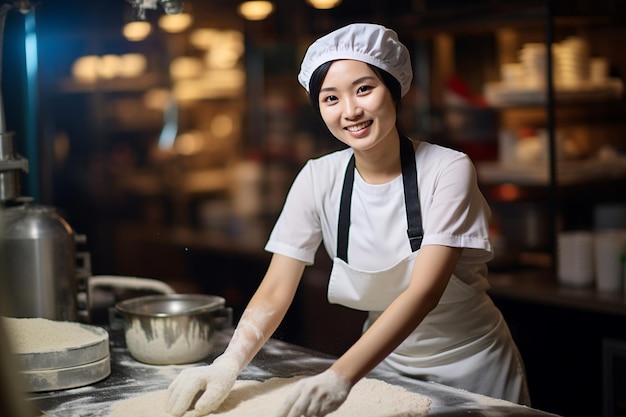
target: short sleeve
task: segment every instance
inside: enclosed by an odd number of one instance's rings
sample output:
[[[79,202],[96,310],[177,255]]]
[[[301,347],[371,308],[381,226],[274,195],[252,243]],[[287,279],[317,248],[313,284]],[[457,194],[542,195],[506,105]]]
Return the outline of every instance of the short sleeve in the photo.
[[[430,167],[436,175],[432,182],[423,182],[430,185],[431,190],[423,190],[429,201],[421,203],[429,206],[423,212],[424,236],[423,245],[438,244],[464,248],[461,258],[461,262],[488,262],[493,256],[489,235],[490,209],[478,186],[475,168],[468,156],[460,152],[449,151],[450,158],[439,158],[437,164]]]
[[[284,205],[271,233],[265,249],[270,252],[277,253],[300,260],[309,265],[313,264],[316,252],[322,240],[319,212],[316,196],[312,164],[310,160],[297,175],[287,195]]]

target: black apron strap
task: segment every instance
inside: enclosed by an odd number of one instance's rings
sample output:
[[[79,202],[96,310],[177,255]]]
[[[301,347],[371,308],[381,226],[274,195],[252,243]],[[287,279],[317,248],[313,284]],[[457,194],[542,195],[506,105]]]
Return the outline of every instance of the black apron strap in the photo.
[[[407,232],[412,251],[414,252],[420,248],[423,237],[422,220],[418,194],[417,172],[415,162],[415,155],[412,143],[408,138],[400,136],[400,152],[406,211],[408,228]],[[354,155],[352,155],[349,161],[345,172],[340,204],[338,224],[337,245],[337,257],[348,263],[347,255],[349,235],[349,231],[351,220],[351,203],[354,179],[355,161]]]
[[[401,160],[407,222],[408,227],[407,232],[412,251],[418,250],[421,246],[423,235],[422,220],[418,194],[418,188],[417,173],[415,161],[415,153],[411,141],[405,137],[401,137],[400,146],[401,150],[400,154]]]
[[[347,254],[349,234],[349,229],[351,221],[351,203],[354,179],[355,161],[354,153],[350,159],[344,176],[344,180],[341,197],[338,224],[337,247],[337,256],[345,262],[347,263]]]

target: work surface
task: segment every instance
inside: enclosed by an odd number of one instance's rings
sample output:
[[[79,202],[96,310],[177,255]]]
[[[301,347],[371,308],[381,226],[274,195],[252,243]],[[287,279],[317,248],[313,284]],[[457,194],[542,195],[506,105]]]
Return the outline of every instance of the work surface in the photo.
[[[179,366],[151,366],[135,361],[130,355],[123,342],[123,336],[113,331],[111,335],[111,375],[104,380],[89,386],[61,391],[32,394],[30,399],[38,409],[50,417],[105,417],[114,402],[157,390],[165,389],[184,367],[203,365],[203,363]],[[389,383],[402,386],[411,391],[430,397],[433,402],[429,415],[444,417],[450,416],[521,417],[546,417],[555,415],[511,403],[497,400],[437,384],[414,380],[392,374],[375,371],[367,376],[376,378]],[[240,379],[252,379],[261,381],[273,377],[289,377],[297,375],[315,374],[329,367],[333,361],[332,357],[297,346],[272,339],[264,347],[254,360],[240,375]],[[232,333],[227,331],[217,333],[215,353],[223,351]],[[211,362],[214,357],[209,357],[206,362]]]

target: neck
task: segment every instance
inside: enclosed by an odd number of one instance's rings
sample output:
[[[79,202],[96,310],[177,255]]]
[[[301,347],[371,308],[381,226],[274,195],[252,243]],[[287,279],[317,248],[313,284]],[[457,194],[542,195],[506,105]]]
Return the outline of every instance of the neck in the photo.
[[[374,148],[363,151],[355,151],[355,162],[357,170],[365,182],[372,184],[381,184],[389,182],[397,177],[401,174],[399,135],[396,129],[392,134]]]

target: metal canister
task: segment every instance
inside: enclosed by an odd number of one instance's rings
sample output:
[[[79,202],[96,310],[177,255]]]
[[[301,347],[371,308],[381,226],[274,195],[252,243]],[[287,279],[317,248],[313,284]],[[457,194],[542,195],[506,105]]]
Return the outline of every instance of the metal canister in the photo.
[[[2,250],[4,272],[8,287],[11,317],[39,317],[55,320],[77,321],[76,247],[75,234],[71,227],[52,207],[27,204],[22,204],[3,210],[5,226]]]

